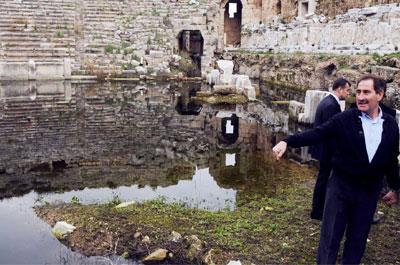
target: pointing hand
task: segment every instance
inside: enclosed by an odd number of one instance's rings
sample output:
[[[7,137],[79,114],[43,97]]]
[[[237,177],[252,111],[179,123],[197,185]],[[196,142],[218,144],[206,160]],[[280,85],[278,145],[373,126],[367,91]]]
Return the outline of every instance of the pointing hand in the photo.
[[[272,150],[274,155],[277,160],[278,160],[282,157],[285,152],[287,148],[287,143],[283,141],[280,142],[276,145],[274,146]]]

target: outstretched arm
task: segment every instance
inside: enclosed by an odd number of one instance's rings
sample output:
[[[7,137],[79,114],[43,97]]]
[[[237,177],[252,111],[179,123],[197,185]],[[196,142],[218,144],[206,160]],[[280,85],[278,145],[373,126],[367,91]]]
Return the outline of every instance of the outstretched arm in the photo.
[[[288,137],[274,146],[272,150],[275,157],[278,161],[282,157],[286,150],[288,145],[292,147],[298,147],[310,145],[322,142],[333,135],[334,135],[334,130],[338,127],[333,119],[332,119],[315,128],[302,133],[293,135]]]

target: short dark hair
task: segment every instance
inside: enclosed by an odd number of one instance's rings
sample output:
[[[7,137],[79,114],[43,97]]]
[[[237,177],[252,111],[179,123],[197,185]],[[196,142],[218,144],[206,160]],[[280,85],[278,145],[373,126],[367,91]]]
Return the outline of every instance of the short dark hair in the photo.
[[[334,90],[336,90],[341,87],[345,87],[347,83],[350,87],[351,85],[351,83],[347,80],[343,78],[339,78],[335,81],[334,82],[332,88]]]
[[[377,84],[378,87],[381,87],[384,92],[385,95],[387,88],[387,82],[381,78],[379,78]]]
[[[386,81],[375,75],[370,74],[362,76],[357,83],[357,87],[361,81],[372,80],[373,82],[373,87],[376,93],[379,93],[383,91],[384,93],[385,94],[387,86],[386,85]]]

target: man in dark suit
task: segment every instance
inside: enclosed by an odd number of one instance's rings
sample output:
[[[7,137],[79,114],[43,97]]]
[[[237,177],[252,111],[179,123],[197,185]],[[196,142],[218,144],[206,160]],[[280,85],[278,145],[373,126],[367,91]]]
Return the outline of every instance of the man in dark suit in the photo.
[[[378,86],[380,78],[369,75],[361,78],[357,85],[356,92],[356,99],[357,109],[351,109],[336,115],[324,124],[306,132],[291,136],[280,142],[273,149],[273,153],[279,160],[286,151],[287,146],[298,147],[314,144],[332,139],[334,143],[332,155],[332,172],[328,182],[317,260],[317,264],[335,264],[342,237],[346,231],[346,239],[343,250],[342,264],[359,264],[364,253],[371,223],[381,191],[384,175],[391,190],[384,196],[384,200],[388,206],[397,203],[400,185],[398,161],[399,147],[399,128],[394,118],[382,111],[379,104],[384,95],[383,87]]]
[[[328,142],[313,146],[311,147],[311,156],[319,161],[319,171],[317,177],[313,195],[312,206],[310,217],[317,220],[322,220],[323,211],[325,202],[326,188],[332,168],[331,163],[331,143],[329,140]],[[351,83],[343,78],[339,78],[333,83],[332,92],[321,101],[318,106],[316,112],[314,124],[314,128],[319,126],[341,111],[339,100],[344,100],[349,95]]]

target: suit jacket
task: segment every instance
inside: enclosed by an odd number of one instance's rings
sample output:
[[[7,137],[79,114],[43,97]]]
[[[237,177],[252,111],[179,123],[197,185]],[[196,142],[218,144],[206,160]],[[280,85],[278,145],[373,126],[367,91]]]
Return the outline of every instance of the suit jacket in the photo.
[[[317,108],[315,118],[314,124],[314,128],[317,127],[327,121],[336,114],[342,112],[339,104],[333,95],[328,95],[320,102]],[[330,162],[331,156],[332,143],[329,141],[327,142],[312,146],[310,152],[313,158],[325,163],[325,164]]]
[[[338,114],[325,123],[313,129],[296,135],[290,136],[284,140],[289,146],[296,147],[311,145],[329,140],[333,140],[332,166],[334,173],[347,181],[354,182],[363,186],[373,188],[377,186],[385,175],[390,188],[397,190],[400,188],[399,170],[398,165],[399,143],[399,128],[394,118],[384,112],[382,118],[384,119],[383,126],[382,138],[375,155],[370,163],[368,157],[362,125],[360,118],[361,112],[357,109],[350,109],[346,111]]]

